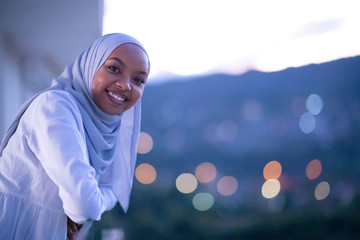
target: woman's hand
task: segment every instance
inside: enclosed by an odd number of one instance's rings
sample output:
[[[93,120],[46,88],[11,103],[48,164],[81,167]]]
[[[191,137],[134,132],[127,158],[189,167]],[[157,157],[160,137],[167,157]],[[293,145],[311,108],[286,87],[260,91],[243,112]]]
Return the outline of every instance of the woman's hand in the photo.
[[[68,217],[67,218],[67,240],[75,240],[82,226],[82,224],[78,224],[74,222]]]

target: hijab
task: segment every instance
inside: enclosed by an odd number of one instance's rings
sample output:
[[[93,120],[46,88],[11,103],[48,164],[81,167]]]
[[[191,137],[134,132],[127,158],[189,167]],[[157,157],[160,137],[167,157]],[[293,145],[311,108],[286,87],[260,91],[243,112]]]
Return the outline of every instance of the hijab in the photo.
[[[85,130],[86,140],[90,163],[94,168],[103,170],[112,165],[103,177],[103,184],[109,184],[122,207],[126,211],[128,207],[133,178],[136,159],[136,153],[140,127],[141,101],[139,100],[133,107],[119,115],[110,115],[102,111],[93,101],[91,89],[93,77],[114,49],[123,44],[128,43],[135,44],[144,50],[147,56],[146,51],[139,41],[132,37],[124,34],[116,33],[105,35],[99,38],[90,45],[72,64],[68,65],[59,77],[54,79],[50,87],[39,93],[29,100],[21,107],[19,112],[5,134],[3,141],[0,147],[0,157],[10,138],[14,133],[23,114],[34,99],[40,94],[45,91],[54,90],[63,90],[69,92],[76,99],[82,117]]]

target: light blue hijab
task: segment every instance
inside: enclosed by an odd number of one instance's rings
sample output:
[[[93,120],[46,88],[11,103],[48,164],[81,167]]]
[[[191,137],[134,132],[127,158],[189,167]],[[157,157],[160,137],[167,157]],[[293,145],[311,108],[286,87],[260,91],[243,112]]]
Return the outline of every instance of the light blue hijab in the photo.
[[[133,178],[136,159],[136,153],[140,127],[141,102],[140,100],[131,108],[120,115],[110,115],[102,111],[93,101],[91,89],[93,78],[96,72],[102,65],[115,48],[125,43],[132,43],[138,45],[147,54],[144,48],[139,41],[132,37],[124,34],[115,33],[102,36],[98,39],[76,59],[74,63],[68,65],[60,76],[53,80],[51,87],[43,91],[56,90],[64,90],[71,93],[77,101],[83,120],[86,135],[86,139],[91,165],[97,170],[107,169],[111,164],[112,171],[107,171],[105,175],[100,179],[101,184],[111,185],[114,193],[125,212],[128,207]],[[3,141],[0,147],[0,157],[10,138],[14,133],[23,114],[31,103],[41,92],[28,101],[21,107],[20,111],[4,136]]]

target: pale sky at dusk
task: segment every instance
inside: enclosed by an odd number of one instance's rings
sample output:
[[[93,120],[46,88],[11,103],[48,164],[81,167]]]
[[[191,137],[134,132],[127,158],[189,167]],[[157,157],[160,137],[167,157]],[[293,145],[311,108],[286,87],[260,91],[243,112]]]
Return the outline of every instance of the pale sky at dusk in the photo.
[[[236,74],[252,69],[263,71],[275,71],[290,67],[302,66],[311,63],[320,63],[346,57],[360,55],[360,16],[358,12],[359,2],[355,0],[334,1],[330,0],[222,0],[184,0],[180,1],[166,0],[134,0],[130,1],[104,0],[104,14],[103,33],[122,32],[138,38],[145,46],[150,56],[151,62],[151,77],[154,81],[169,74],[185,76],[218,72],[224,72]]]

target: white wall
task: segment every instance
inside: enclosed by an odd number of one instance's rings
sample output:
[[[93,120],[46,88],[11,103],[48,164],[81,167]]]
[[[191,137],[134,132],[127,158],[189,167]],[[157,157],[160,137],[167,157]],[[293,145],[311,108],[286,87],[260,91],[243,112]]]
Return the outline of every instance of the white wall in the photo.
[[[21,87],[21,81],[19,72],[19,65],[18,65],[15,57],[9,56],[6,51],[4,42],[0,40],[0,81],[0,116],[0,132],[1,136],[2,136],[6,127],[10,122],[12,118],[16,113],[16,108],[21,105],[23,99],[21,95],[22,90]]]
[[[67,64],[71,63],[91,42],[101,35],[102,31],[103,0],[78,0],[74,1],[54,0],[0,0],[0,138],[3,134],[23,102],[35,93],[49,86],[52,79],[60,74]]]

